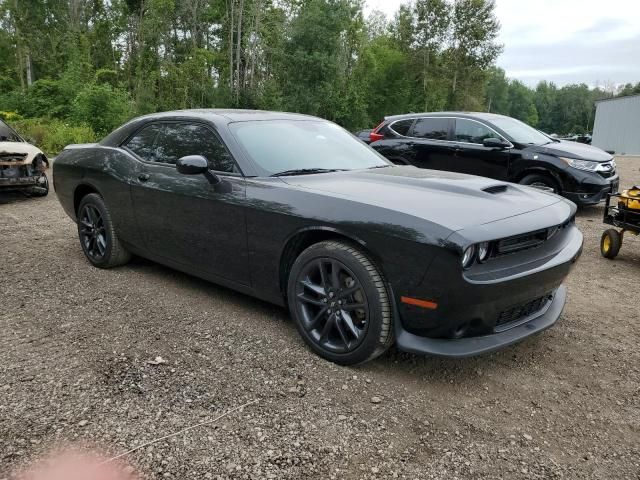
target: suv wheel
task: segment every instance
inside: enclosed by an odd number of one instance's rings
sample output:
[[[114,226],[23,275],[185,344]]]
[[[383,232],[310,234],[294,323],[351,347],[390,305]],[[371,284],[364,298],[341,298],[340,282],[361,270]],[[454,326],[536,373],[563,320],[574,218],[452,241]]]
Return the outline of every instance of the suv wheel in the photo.
[[[519,183],[523,185],[526,185],[541,189],[541,190],[550,191],[556,194],[562,193],[560,187],[554,178],[549,175],[545,174],[532,174],[524,177]]]

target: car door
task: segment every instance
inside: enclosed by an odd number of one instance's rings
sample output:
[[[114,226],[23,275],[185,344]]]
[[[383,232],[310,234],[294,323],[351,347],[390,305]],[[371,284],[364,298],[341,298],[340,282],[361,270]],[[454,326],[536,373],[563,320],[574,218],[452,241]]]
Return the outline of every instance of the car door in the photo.
[[[141,160],[138,178],[133,182],[132,195],[135,214],[146,247],[150,253],[196,270],[239,283],[247,285],[249,280],[245,213],[243,207],[245,196],[245,182],[233,158],[220,138],[210,126],[202,123],[185,121],[149,123],[130,138],[124,146]],[[209,161],[210,169],[221,181],[214,185],[203,175],[186,175],[177,172],[175,165],[178,159],[188,155],[202,155]]]
[[[416,120],[408,134],[410,138],[408,143],[411,149],[411,163],[420,168],[440,170],[449,170],[450,160],[453,154],[453,146],[448,140],[451,121],[449,118],[441,117],[423,117]]]
[[[475,120],[463,118],[456,118],[453,131],[453,139],[455,143],[452,161],[451,160],[452,171],[482,176],[502,180],[508,180],[510,153],[510,149],[489,148],[483,145],[483,141],[488,138],[496,138],[504,140],[499,134],[486,125]]]

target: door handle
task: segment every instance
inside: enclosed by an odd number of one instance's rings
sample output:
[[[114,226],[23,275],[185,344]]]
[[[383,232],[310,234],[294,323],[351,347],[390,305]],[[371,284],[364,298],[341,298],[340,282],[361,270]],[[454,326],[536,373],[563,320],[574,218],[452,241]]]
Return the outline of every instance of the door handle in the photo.
[[[147,173],[142,173],[138,175],[138,177],[139,181],[144,182],[148,181],[150,177],[151,176]]]

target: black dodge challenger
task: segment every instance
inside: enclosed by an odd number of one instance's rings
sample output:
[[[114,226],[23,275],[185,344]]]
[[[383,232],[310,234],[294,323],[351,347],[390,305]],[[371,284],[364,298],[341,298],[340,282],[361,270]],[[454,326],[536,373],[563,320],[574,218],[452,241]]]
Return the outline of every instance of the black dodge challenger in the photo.
[[[132,253],[283,306],[287,304],[302,337],[317,354],[339,364],[357,364],[378,356],[394,343],[404,351],[452,357],[471,356],[503,347],[552,326],[561,315],[567,292],[562,283],[581,252],[583,236],[574,224],[575,205],[559,196],[532,188],[474,176],[394,165],[334,123],[303,115],[239,110],[191,110],[150,115],[129,122],[98,143],[68,146],[54,163],[55,189],[63,208],[77,224],[80,244],[89,262],[102,269],[125,264]]]

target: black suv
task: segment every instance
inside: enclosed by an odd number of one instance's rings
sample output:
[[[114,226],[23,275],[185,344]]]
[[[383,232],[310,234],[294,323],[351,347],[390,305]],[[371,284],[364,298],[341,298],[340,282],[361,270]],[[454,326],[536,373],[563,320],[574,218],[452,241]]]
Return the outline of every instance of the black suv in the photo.
[[[488,177],[533,186],[555,192],[583,205],[596,204],[605,199],[608,192],[617,192],[619,180],[614,159],[610,154],[592,146],[554,139],[518,120],[501,115],[482,113],[443,112],[400,115],[388,117],[370,133],[369,142],[372,147],[394,163],[412,165],[422,168],[458,172]]]

